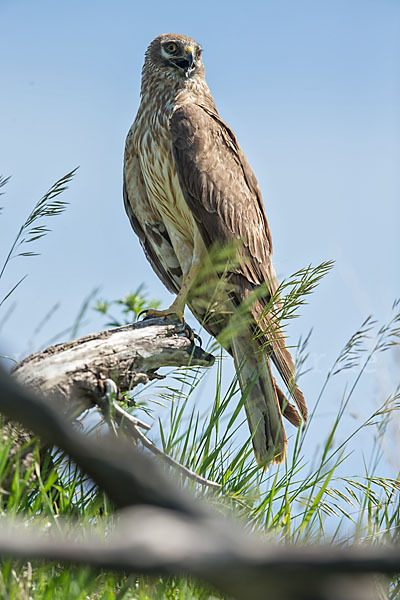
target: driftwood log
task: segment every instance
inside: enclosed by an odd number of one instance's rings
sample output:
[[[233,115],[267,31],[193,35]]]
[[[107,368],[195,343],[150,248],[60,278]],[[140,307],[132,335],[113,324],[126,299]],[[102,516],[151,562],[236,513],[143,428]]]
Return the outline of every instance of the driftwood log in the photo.
[[[86,336],[70,342],[59,344],[27,357],[14,367],[13,374],[19,383],[41,394],[56,405],[69,416],[76,418],[84,411],[96,404],[100,404],[107,390],[107,382],[112,379],[119,391],[123,392],[131,389],[140,383],[145,383],[157,377],[156,371],[161,367],[208,366],[213,365],[214,357],[192,342],[188,335],[189,330],[187,325],[158,318],[151,319]]]
[[[15,366],[12,372],[17,381],[25,387],[43,396],[62,414],[69,420],[78,418],[82,413],[94,406],[99,406],[110,428],[117,435],[116,424],[135,443],[139,442],[151,452],[161,458],[185,477],[214,489],[220,489],[220,485],[196,474],[157,447],[141,430],[149,431],[150,426],[124,410],[116,400],[122,399],[122,393],[131,390],[139,384],[162,378],[156,371],[162,367],[206,367],[214,364],[214,357],[193,343],[193,333],[186,323],[171,322],[170,318],[151,319],[89,335],[73,341],[52,346],[29,356]],[[23,458],[28,469],[31,463],[31,448],[27,441],[27,431],[16,429],[11,423],[16,447],[24,445]]]

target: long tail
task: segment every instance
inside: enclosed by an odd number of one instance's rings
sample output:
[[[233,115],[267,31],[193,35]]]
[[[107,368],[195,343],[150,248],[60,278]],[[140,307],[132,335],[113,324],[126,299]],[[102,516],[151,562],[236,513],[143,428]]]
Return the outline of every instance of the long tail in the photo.
[[[303,395],[296,383],[294,362],[285,345],[285,339],[280,329],[269,316],[264,316],[264,305],[260,302],[255,302],[249,314],[239,326],[231,328],[231,321],[222,313],[205,319],[202,305],[198,306],[193,302],[190,307],[194,315],[211,335],[219,339],[228,352],[232,354],[241,389],[245,399],[245,408],[250,429],[255,456],[258,463],[266,469],[271,464],[278,464],[284,462],[286,455],[287,440],[282,420],[282,415],[297,427],[307,420],[307,409]],[[286,396],[278,386],[271,372],[270,358],[273,362],[290,393]],[[226,315],[232,315],[239,302],[232,306],[227,304]],[[220,335],[226,326],[229,332],[226,340],[221,340]],[[260,330],[265,333],[259,336]],[[294,405],[289,399],[294,399]]]
[[[270,463],[277,464],[284,462],[286,455],[286,448],[287,442],[283,423],[280,403],[283,402],[284,396],[277,386],[272,375],[268,358],[257,351],[256,343],[253,339],[250,330],[248,335],[244,334],[233,337],[231,348],[240,385],[245,398],[245,407],[255,455],[257,463],[267,468]]]
[[[290,396],[295,402],[295,406],[283,397],[283,393],[278,389],[278,396],[282,395],[283,399],[279,402],[284,406],[283,415],[294,424],[298,426],[302,420],[307,422],[308,412],[304,397],[296,382],[295,366],[290,352],[287,350],[283,333],[278,323],[275,322],[274,318],[268,315],[263,315],[263,306],[256,302],[252,308],[252,314],[259,330],[265,333],[257,338],[258,340],[270,357],[275,365],[287,388]]]

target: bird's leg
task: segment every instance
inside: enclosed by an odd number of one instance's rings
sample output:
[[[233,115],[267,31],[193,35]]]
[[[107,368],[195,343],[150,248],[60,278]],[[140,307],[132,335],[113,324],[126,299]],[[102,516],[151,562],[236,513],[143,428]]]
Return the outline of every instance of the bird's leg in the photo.
[[[192,286],[196,278],[199,273],[202,262],[202,257],[205,255],[206,251],[201,235],[197,227],[194,227],[193,236],[193,246],[189,247],[185,244],[182,244],[180,240],[175,249],[179,261],[182,266],[183,275],[181,287],[175,299],[170,307],[164,310],[159,310],[149,309],[146,313],[146,317],[162,317],[170,315],[175,315],[183,324],[184,320],[184,310],[187,303],[188,296]]]
[[[146,312],[146,318],[163,317],[170,315],[176,315],[182,323],[184,320],[184,310],[187,302],[187,298],[191,287],[198,274],[200,266],[200,262],[196,260],[192,264],[188,272],[183,277],[182,285],[180,291],[169,308],[163,310],[149,309]]]

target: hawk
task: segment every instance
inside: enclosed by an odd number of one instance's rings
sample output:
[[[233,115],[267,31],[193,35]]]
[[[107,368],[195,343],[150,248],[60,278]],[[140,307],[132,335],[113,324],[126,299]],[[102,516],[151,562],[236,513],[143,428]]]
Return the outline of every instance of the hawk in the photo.
[[[232,130],[220,117],[206,81],[200,45],[191,38],[176,34],[161,34],[151,42],[145,54],[141,86],[141,102],[134,122],[127,136],[124,160],[124,205],[132,226],[154,271],[165,285],[176,297],[171,306],[163,311],[148,311],[149,316],[177,315],[182,321],[186,304],[212,337],[219,338],[239,306],[247,305],[245,325],[223,343],[233,358],[241,389],[245,397],[245,407],[257,462],[265,468],[271,463],[277,464],[285,461],[287,441],[282,421],[282,413],[295,427],[307,419],[307,411],[303,395],[295,383],[294,365],[278,326],[271,328],[273,317],[264,310],[279,287],[271,260],[272,252],[271,237],[258,183]],[[213,296],[221,272],[210,276],[211,286],[195,286],[202,265],[216,244],[223,248],[233,244],[237,260],[229,263],[223,276],[229,284],[223,301],[218,304]],[[277,384],[271,371],[272,360],[296,404],[290,403]]]

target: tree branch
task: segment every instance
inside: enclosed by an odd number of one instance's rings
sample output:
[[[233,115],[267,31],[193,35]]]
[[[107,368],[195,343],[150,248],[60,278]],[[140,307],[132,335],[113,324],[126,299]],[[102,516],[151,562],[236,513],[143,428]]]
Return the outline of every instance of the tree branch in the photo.
[[[29,356],[15,366],[12,372],[21,384],[40,393],[50,401],[56,403],[61,410],[75,418],[92,406],[104,395],[104,381],[111,378],[121,391],[128,391],[136,385],[157,377],[155,373],[160,367],[211,366],[215,358],[191,342],[186,333],[186,325],[158,318],[152,319],[86,336],[76,340],[50,347],[43,351]]]
[[[142,445],[155,455],[161,457],[161,459],[181,473],[185,477],[190,479],[202,485],[218,490],[223,487],[219,484],[209,480],[192,471],[177,461],[172,457],[164,452],[145,435],[139,430],[139,426],[136,419],[126,411],[114,400],[112,403],[114,414],[114,418],[118,425],[125,430],[128,435],[133,437],[135,441],[140,441]]]

